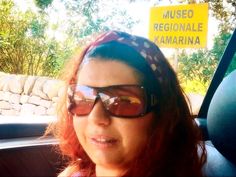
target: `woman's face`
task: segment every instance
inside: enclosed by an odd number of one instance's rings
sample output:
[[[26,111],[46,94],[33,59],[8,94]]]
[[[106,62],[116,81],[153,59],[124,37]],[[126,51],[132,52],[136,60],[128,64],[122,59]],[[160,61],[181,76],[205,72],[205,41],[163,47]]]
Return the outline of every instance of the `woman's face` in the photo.
[[[125,168],[131,160],[135,158],[145,145],[147,140],[150,136],[153,113],[149,113],[143,117],[130,119],[126,118],[112,117],[106,112],[100,99],[96,103],[89,115],[73,118],[73,125],[79,141],[86,152],[95,164],[106,168]],[[133,69],[126,64],[116,61],[106,61],[98,59],[94,59],[83,65],[79,72],[77,84],[95,87],[102,87],[114,85],[133,84],[140,84],[137,75]]]

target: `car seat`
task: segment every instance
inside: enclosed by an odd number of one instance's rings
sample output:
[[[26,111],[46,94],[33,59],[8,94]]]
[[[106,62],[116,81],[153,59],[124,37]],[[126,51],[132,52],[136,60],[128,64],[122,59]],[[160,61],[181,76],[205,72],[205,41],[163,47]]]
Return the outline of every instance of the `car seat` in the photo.
[[[236,176],[236,70],[225,77],[217,89],[212,99],[208,110],[207,119],[207,126],[209,141],[206,141],[207,159],[206,163],[203,167],[203,173],[207,176],[217,177],[228,176]]]

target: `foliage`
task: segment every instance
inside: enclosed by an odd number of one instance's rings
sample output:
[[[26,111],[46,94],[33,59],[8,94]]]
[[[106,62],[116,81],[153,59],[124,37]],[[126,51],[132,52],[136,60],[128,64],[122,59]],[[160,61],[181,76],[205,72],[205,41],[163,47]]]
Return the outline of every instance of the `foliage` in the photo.
[[[188,55],[184,49],[181,54],[179,56],[179,77],[185,90],[187,91],[194,92],[202,92],[208,88],[210,82],[216,68],[228,42],[231,35],[230,33],[223,33],[214,38],[214,44],[212,49],[211,50],[203,49],[199,49],[198,51]],[[236,55],[235,55],[233,60],[226,74],[230,73],[231,72],[236,69]]]
[[[232,61],[230,65],[229,66],[228,70],[226,71],[226,75],[227,75],[233,71],[236,70],[236,53],[235,53]]]
[[[209,3],[210,13],[219,21],[218,34],[214,39],[214,44],[212,50],[205,49],[201,49],[191,53],[192,54],[187,54],[184,49],[179,56],[179,67],[178,72],[179,77],[182,82],[182,85],[186,92],[190,92],[205,93],[208,87],[215,70],[222,55],[224,51],[233,30],[236,26],[236,4],[235,0],[229,0],[225,1],[219,0],[200,0],[200,3],[203,2]],[[236,54],[226,73],[226,75],[236,69]],[[184,0],[180,2],[197,3],[197,0]]]
[[[89,0],[84,1],[70,0],[34,0],[35,4],[39,7],[38,12],[33,11],[29,9],[25,12],[22,12],[14,5],[13,0],[1,0],[0,3],[0,58],[0,70],[5,72],[34,75],[43,75],[56,76],[65,61],[73,52],[78,46],[79,48],[90,40],[88,36],[108,30],[111,28],[119,30],[128,31],[138,22],[129,16],[127,12],[124,8],[118,8],[121,1]],[[202,0],[210,3],[210,7],[214,16],[221,21],[220,34],[215,38],[213,50],[201,49],[189,55],[184,51],[179,55],[179,77],[188,80],[186,83],[198,82],[201,87],[206,88],[213,74],[219,59],[230,36],[231,29],[235,23],[235,11],[223,8],[225,7],[221,0],[212,1]],[[65,12],[60,12],[57,7],[59,2],[64,8]],[[232,0],[227,0],[228,4],[235,8],[235,2]],[[234,69],[236,65],[236,60],[231,64],[229,72]],[[197,3],[193,0],[185,0],[189,3]],[[61,35],[63,39],[59,39],[56,33]],[[133,0],[128,1],[133,4]],[[50,19],[54,19],[53,23]],[[51,34],[47,33],[51,30]]]
[[[212,57],[209,51],[205,49],[199,49],[198,51],[193,53],[189,55],[183,50],[179,57],[179,67],[178,72],[179,70],[179,76],[183,86],[186,92],[201,92],[206,91],[207,88],[211,79],[213,72],[215,71],[217,62],[214,57]]]
[[[216,66],[216,62],[217,63],[214,57],[212,57],[208,50],[204,49],[199,49],[198,51],[191,54],[192,55],[187,55],[184,51],[179,57],[179,69],[186,79],[193,80],[197,80],[203,83],[204,84],[208,82],[211,78],[212,74],[215,70]]]
[[[69,37],[74,40],[75,44],[83,45],[87,42],[92,34],[95,35],[102,32],[106,31],[110,29],[115,29],[124,31],[128,31],[139,21],[135,21],[132,17],[128,15],[127,11],[123,8],[119,8],[120,4],[122,0],[118,1],[114,1],[98,0],[97,1],[91,0],[82,1],[72,0],[61,0],[60,2],[65,8],[66,16],[59,20],[62,20],[58,24],[58,29],[63,29],[64,33]],[[56,7],[59,2],[58,0],[54,0],[50,9],[48,9],[48,14],[52,14],[54,11],[58,11],[57,7]],[[62,28],[61,24],[64,24]]]
[[[186,80],[188,81],[181,82],[181,87],[184,89],[185,93],[196,93],[201,95],[205,95],[206,92],[209,85],[209,83],[205,83],[205,84],[197,80]]]
[[[43,10],[47,8],[52,2],[54,0],[35,0],[35,4],[41,9]]]
[[[56,42],[52,40],[47,40],[44,35],[47,22],[43,17],[29,10],[25,12],[19,11],[14,5],[13,1],[9,0],[3,0],[0,4],[1,9],[0,14],[1,18],[0,23],[1,28],[0,29],[0,49],[1,53],[0,58],[0,70],[5,72],[17,74],[38,75],[55,75],[57,70],[61,67],[62,63],[60,59],[56,58],[56,54],[58,54],[61,49],[53,46],[57,46]]]
[[[91,0],[84,1],[68,0],[69,1],[61,0],[33,0],[39,8],[36,12],[29,9],[27,11],[23,12],[15,5],[13,0],[1,0],[0,3],[0,54],[0,71],[17,74],[38,75],[56,76],[65,62],[77,48],[86,43],[88,39],[87,36],[93,33],[105,31],[109,29],[107,23],[115,17],[121,15],[122,22],[121,26],[127,29],[131,28],[135,22],[128,16],[124,10],[115,8],[105,15],[101,16],[100,14],[103,10],[104,0],[95,1]],[[59,17],[49,15],[59,14],[56,3],[62,3],[65,8],[66,16],[65,20],[61,12]],[[51,22],[52,20],[58,19],[58,22]],[[58,39],[58,33],[63,39]]]
[[[221,57],[225,49],[225,48],[227,45],[232,34],[230,33],[224,33],[220,34],[221,35],[215,37],[214,42],[213,49],[212,47],[211,53],[215,58],[219,60]],[[227,76],[230,72],[231,72],[236,69],[236,54],[235,54],[229,67],[226,73]]]
[[[206,2],[209,3],[210,9],[216,19],[220,21],[219,27],[219,31],[222,33],[224,33],[231,32],[236,26],[236,1],[234,0],[229,0],[225,1],[221,0],[202,0],[202,2]]]

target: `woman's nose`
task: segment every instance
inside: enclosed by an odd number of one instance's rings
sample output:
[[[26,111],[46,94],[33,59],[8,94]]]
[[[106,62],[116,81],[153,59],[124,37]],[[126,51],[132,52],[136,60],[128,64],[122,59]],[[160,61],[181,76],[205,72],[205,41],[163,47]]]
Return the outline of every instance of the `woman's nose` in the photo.
[[[111,118],[109,114],[106,110],[100,98],[96,101],[96,102],[92,110],[88,116],[89,121],[91,121],[91,122],[101,126],[108,126],[111,122]]]

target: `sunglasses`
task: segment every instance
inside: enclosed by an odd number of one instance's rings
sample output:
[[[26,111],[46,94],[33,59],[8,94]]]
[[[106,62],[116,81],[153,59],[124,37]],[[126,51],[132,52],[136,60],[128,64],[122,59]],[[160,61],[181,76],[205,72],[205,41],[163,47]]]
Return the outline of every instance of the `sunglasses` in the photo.
[[[84,116],[89,114],[92,110],[98,99],[101,100],[106,111],[112,116],[124,118],[132,118],[139,117],[143,116],[152,110],[157,104],[157,99],[154,94],[150,94],[146,91],[144,87],[139,85],[116,85],[104,87],[91,87],[82,85],[78,85],[69,85],[68,92],[69,103],[68,104],[68,111],[73,115],[80,116]]]

